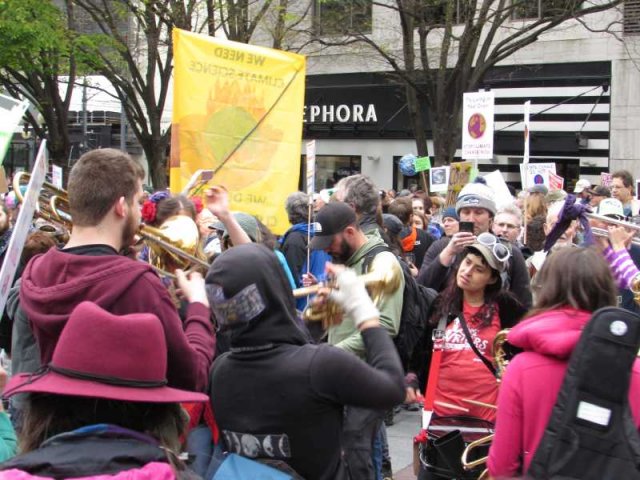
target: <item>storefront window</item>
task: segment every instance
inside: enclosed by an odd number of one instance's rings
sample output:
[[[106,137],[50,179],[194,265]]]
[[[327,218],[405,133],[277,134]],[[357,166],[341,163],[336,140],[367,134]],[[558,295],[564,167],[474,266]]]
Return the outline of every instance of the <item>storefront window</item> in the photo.
[[[333,188],[337,182],[341,179],[351,175],[358,174],[361,172],[361,156],[344,156],[322,155],[316,155],[316,174],[315,178],[316,192],[326,188]],[[306,166],[306,156],[302,156],[300,177],[299,190],[305,190]]]

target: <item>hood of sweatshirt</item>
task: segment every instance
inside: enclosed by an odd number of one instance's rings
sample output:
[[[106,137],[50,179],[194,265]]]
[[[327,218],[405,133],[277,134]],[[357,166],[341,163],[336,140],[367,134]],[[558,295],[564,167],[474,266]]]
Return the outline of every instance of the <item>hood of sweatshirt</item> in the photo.
[[[65,324],[72,310],[82,301],[92,301],[108,311],[119,310],[113,308],[114,304],[121,302],[123,294],[143,275],[153,270],[148,264],[118,255],[78,255],[51,248],[47,253],[35,257],[28,263],[21,278],[20,304],[33,328],[48,336],[57,337]]]
[[[547,356],[563,359],[568,359],[578,342],[584,328],[593,313],[567,307],[540,313],[522,321],[511,329],[508,335],[508,343],[527,351],[532,351]]]

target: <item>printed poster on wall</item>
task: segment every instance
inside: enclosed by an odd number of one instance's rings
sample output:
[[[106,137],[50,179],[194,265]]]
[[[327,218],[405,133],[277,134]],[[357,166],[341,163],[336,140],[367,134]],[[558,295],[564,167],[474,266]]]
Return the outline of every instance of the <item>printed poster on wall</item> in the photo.
[[[463,93],[463,113],[462,136],[462,156],[465,160],[488,159],[493,158],[494,109],[494,92]]]
[[[231,210],[239,210],[255,215],[276,234],[283,234],[289,225],[284,205],[287,196],[298,189],[305,83],[305,58],[297,54],[210,37],[174,28],[174,98],[172,128],[170,174],[171,192],[180,192],[197,169],[214,169],[213,183],[228,188]]]

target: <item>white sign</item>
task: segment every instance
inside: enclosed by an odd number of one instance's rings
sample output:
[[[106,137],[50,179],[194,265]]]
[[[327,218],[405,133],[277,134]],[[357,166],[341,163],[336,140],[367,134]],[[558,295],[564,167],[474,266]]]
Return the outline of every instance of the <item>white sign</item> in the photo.
[[[441,167],[434,167],[429,170],[430,185],[429,190],[432,193],[446,193],[448,189],[450,170],[450,166],[445,166]]]
[[[549,190],[550,188],[549,177],[548,172],[556,173],[556,167],[555,163],[533,163],[523,164],[520,165],[521,177],[523,181],[523,187],[528,188],[538,184],[544,184]]]
[[[26,191],[24,195],[24,201],[20,209],[6,253],[3,265],[0,271],[0,311],[4,311],[9,291],[12,286],[14,277],[19,264],[21,255],[27,236],[29,232],[32,220],[37,207],[39,194],[45,179],[48,169],[48,159],[46,145],[46,140],[43,140],[40,146]]]
[[[307,193],[310,197],[314,194],[315,190],[316,152],[316,140],[311,140],[306,143],[306,177]]]
[[[52,184],[58,188],[62,189],[63,187],[63,168],[56,165],[52,165],[51,167],[52,171]]]
[[[497,209],[513,204],[514,200],[510,192],[502,174],[498,169],[492,172],[483,176],[487,184],[494,192],[494,199]]]
[[[462,136],[462,156],[465,160],[488,159],[493,158],[494,109],[494,92],[463,93],[463,113]]]
[[[16,129],[20,123],[25,112],[29,106],[29,101],[25,100],[20,101],[5,95],[0,95],[0,164],[2,164],[5,154],[10,144]]]

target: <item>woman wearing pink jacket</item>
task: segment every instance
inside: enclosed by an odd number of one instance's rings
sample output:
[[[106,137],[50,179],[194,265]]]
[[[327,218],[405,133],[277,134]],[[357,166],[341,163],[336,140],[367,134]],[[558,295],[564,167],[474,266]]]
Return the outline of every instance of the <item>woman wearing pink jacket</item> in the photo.
[[[499,393],[495,436],[491,446],[488,462],[489,473],[496,479],[520,477],[526,474],[544,433],[563,382],[569,359],[580,338],[583,329],[590,319],[593,312],[603,307],[616,305],[616,289],[609,266],[595,249],[575,248],[565,248],[557,251],[546,262],[536,278],[536,303],[529,317],[522,321],[511,330],[508,336],[509,343],[524,350],[512,360],[507,369]],[[640,427],[640,363],[636,361],[633,368],[629,394],[631,412],[636,425]]]

